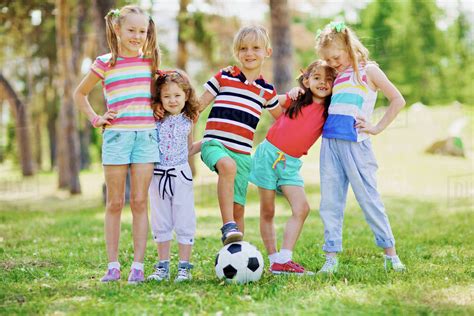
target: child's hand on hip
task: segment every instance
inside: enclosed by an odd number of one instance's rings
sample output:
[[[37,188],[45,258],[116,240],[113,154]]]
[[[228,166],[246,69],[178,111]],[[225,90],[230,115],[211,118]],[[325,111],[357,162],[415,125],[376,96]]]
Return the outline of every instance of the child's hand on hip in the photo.
[[[117,112],[113,110],[109,110],[102,116],[97,116],[97,118],[93,120],[93,127],[97,128],[99,127],[103,127],[107,125],[112,125],[111,121],[114,120],[117,114]]]
[[[381,131],[376,127],[378,126],[373,126],[370,122],[366,120],[366,118],[361,116],[357,116],[356,118],[355,127],[356,128],[359,130],[359,133],[365,133],[373,135],[376,135],[380,133]]]

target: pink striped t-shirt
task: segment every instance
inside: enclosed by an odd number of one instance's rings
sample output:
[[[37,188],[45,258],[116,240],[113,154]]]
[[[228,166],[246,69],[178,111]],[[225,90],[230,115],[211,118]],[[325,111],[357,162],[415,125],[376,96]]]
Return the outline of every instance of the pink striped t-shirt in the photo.
[[[106,129],[114,130],[133,131],[151,130],[156,128],[151,105],[151,83],[152,77],[151,68],[152,60],[143,56],[131,57],[118,57],[115,66],[110,67],[109,62],[111,58],[111,53],[97,57],[90,69],[94,73],[101,79],[106,103],[108,109],[117,111],[117,116]]]

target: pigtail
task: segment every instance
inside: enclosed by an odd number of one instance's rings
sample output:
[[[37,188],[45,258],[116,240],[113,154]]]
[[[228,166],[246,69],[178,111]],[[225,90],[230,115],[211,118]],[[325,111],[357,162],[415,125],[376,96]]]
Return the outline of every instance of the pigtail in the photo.
[[[159,47],[157,43],[157,39],[155,23],[151,17],[149,17],[149,23],[148,27],[147,38],[145,46],[143,49],[146,56],[152,58],[152,73],[155,73],[159,68],[161,60],[160,55],[160,51]]]
[[[118,44],[118,38],[116,34],[114,26],[115,26],[117,16],[121,16],[119,10],[115,9],[116,10],[110,10],[105,17],[106,25],[106,36],[108,45],[112,55],[112,57],[110,61],[110,66],[114,66],[115,65],[117,60],[119,47]]]

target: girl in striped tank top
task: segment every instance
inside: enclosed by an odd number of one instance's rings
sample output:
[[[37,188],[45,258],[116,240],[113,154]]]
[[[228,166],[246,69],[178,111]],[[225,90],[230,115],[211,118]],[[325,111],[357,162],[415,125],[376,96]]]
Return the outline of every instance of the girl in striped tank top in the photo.
[[[107,37],[110,53],[97,57],[89,72],[79,85],[74,94],[75,102],[96,128],[103,128],[102,160],[107,190],[107,196],[105,220],[105,237],[109,264],[107,272],[101,282],[118,281],[120,278],[120,265],[118,261],[118,249],[121,213],[124,203],[126,177],[129,170],[131,175],[131,190],[130,205],[133,217],[134,258],[128,280],[130,284],[144,281],[143,263],[146,246],[148,226],[148,215],[147,211],[148,189],[152,178],[154,163],[159,161],[159,155],[155,122],[151,105],[151,89],[152,75],[157,70],[160,60],[156,37],[155,25],[151,17],[138,7],[130,5],[119,9],[112,10],[106,15]],[[87,98],[90,92],[99,80],[102,84],[108,112],[101,116],[94,111]]]
[[[335,273],[338,267],[337,253],[342,252],[342,228],[344,211],[349,182],[374,236],[377,245],[385,250],[385,270],[405,271],[405,267],[396,254],[395,241],[387,215],[376,186],[376,177],[377,163],[371,145],[369,136],[381,133],[395,118],[405,104],[405,100],[399,91],[391,82],[377,64],[368,59],[369,52],[358,39],[352,30],[342,22],[338,23],[329,23],[317,36],[316,41],[317,54],[339,73],[334,82],[332,98],[328,111],[328,117],[323,129],[320,161],[321,193],[320,215],[323,221],[325,242],[322,249],[326,252],[326,261],[319,273]],[[369,122],[377,97],[378,89],[386,96],[390,103],[388,109],[380,121],[375,126]]]

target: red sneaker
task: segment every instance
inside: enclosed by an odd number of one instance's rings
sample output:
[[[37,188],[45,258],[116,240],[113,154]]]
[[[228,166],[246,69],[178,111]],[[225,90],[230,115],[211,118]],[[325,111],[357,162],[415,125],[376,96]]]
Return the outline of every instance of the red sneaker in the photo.
[[[276,262],[272,264],[270,268],[270,272],[277,275],[282,274],[286,274],[305,275],[303,274],[309,275],[313,275],[314,273],[310,271],[308,271],[302,266],[301,265],[291,260],[283,264],[277,263]]]

